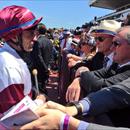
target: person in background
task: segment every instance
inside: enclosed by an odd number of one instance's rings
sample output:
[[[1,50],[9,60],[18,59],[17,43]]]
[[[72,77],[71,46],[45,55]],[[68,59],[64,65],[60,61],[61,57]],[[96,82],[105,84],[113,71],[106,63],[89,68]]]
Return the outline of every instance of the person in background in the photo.
[[[82,88],[86,95],[87,95],[87,93],[93,90],[95,91],[104,86],[102,85],[106,86],[104,85],[108,86],[108,81],[110,77],[114,75],[114,74],[112,71],[114,68],[109,67],[112,66],[113,58],[112,60],[113,50],[113,37],[117,34],[117,30],[119,29],[121,24],[120,23],[113,20],[105,20],[101,22],[99,26],[98,25],[95,31],[96,31],[95,37],[96,35],[96,41],[97,47],[99,52],[101,52],[106,56],[103,56],[109,58],[109,61],[105,62],[102,61],[102,66],[104,66],[102,69],[93,71],[90,72],[90,71],[82,69],[81,72],[79,69],[78,74],[76,71],[76,77],[73,81],[69,86],[66,93],[66,101],[78,100],[79,98],[80,93],[80,89],[79,87],[82,86],[81,88]],[[112,81],[109,85],[112,85],[113,82]],[[94,65],[99,65],[97,64],[96,64]],[[117,72],[115,72],[116,75]],[[105,65],[103,64],[105,63]],[[108,69],[110,68],[110,70]],[[90,70],[92,70],[91,68]],[[100,73],[102,74],[99,74]],[[107,80],[104,80],[105,79]]]
[[[30,52],[33,50],[34,40],[34,32],[35,28],[37,25],[42,19],[43,18],[36,19],[33,13],[28,9],[24,7],[15,5],[11,5],[13,6],[8,6],[0,10],[0,19],[1,23],[0,30],[0,38],[1,38],[5,41],[4,45],[0,50],[0,100],[1,98],[0,105],[0,113],[4,113],[5,112],[20,101],[28,94],[31,98],[32,92],[32,86],[30,73],[28,69],[27,65],[22,58],[20,54],[26,52]]]
[[[81,47],[81,51],[83,52],[82,56],[77,56],[72,54],[68,54],[67,56],[68,60],[68,66],[70,67],[74,66],[78,63],[79,63],[85,59],[88,60],[92,59],[93,57],[96,53],[96,42],[95,42],[93,37],[88,36],[87,39],[80,41],[79,43]]]
[[[63,50],[64,52],[66,49],[66,51],[71,49],[72,38],[71,35],[72,35],[70,31],[68,30],[64,30],[63,35],[64,38],[62,40],[60,44],[61,51],[61,55]]]
[[[38,81],[39,85],[40,93],[47,94],[47,91],[45,86],[48,80],[49,76],[49,69],[50,61],[52,57],[52,50],[53,46],[51,41],[45,36],[47,35],[45,35],[47,30],[44,24],[40,23],[39,23],[36,28],[35,31],[36,39],[36,43],[33,48],[33,51],[31,53],[32,60],[34,64],[34,69],[37,69],[38,73],[37,75],[38,77]]]
[[[79,51],[78,53],[77,47],[78,49],[79,39],[75,38],[72,38],[71,48],[68,50],[68,53],[74,55],[78,55]]]
[[[69,87],[67,91],[66,96],[67,101],[77,100],[79,99],[80,91],[80,87],[84,90],[86,95],[91,92],[94,92],[99,90],[102,88],[107,87],[114,84],[122,81],[126,79],[130,76],[130,55],[128,50],[130,49],[129,39],[130,31],[130,26],[125,26],[127,27],[122,27],[118,32],[116,36],[114,37],[113,42],[114,47],[113,56],[113,64],[108,68],[103,68],[99,70],[88,72],[89,71],[83,72],[81,72],[80,76],[76,78],[73,82]],[[73,95],[71,94],[74,93]]]
[[[96,47],[98,48],[98,52],[89,60],[84,60],[81,62],[76,64],[73,68],[73,69],[76,73],[75,72],[75,77],[79,77],[80,73],[85,71],[89,71],[96,70],[103,68],[104,64],[104,62],[105,56],[109,56],[109,61],[104,65],[109,66],[112,64],[112,57],[111,53],[113,50],[109,48],[112,46],[112,41],[114,36],[116,35],[117,31],[120,27],[121,23],[118,22],[114,20],[105,20],[100,23],[100,24],[97,28],[93,28],[96,29],[92,31],[94,31],[94,36],[98,37],[99,39],[97,40],[96,38]],[[79,78],[75,78],[71,84],[70,83],[70,79],[68,79],[68,73],[67,73],[69,69],[67,65],[68,65],[68,63],[65,56],[63,64],[63,68],[65,68],[66,66],[65,73],[60,76],[63,77],[61,81],[61,86],[60,84],[63,94],[62,92],[61,97],[63,97],[63,99],[70,93],[72,93],[69,95],[73,96],[72,92],[73,94],[74,88],[71,92],[71,87],[75,87],[78,85],[77,80]],[[75,83],[76,80],[76,84],[73,86],[73,82]],[[77,89],[74,91],[78,92]],[[73,64],[71,67],[72,68]],[[68,90],[69,92],[67,92]]]
[[[72,66],[74,65],[69,66],[72,67],[76,70],[77,70],[76,72],[76,76],[79,75],[79,72],[88,70],[89,69],[90,71],[95,70],[101,69],[101,68],[105,67],[109,67],[112,63],[112,56],[113,56],[112,52],[113,50],[111,48],[112,44],[112,40],[117,31],[121,26],[121,23],[118,22],[114,20],[103,20],[105,21],[101,21],[100,25],[99,25],[95,27],[91,27],[88,35],[96,37],[96,46],[97,50],[96,50],[97,52],[95,56],[90,60],[86,60],[88,59],[82,61],[82,62],[75,64],[77,65]],[[94,39],[89,40],[92,42],[94,40]],[[86,69],[84,68],[87,67]],[[109,57],[109,61],[108,59]]]

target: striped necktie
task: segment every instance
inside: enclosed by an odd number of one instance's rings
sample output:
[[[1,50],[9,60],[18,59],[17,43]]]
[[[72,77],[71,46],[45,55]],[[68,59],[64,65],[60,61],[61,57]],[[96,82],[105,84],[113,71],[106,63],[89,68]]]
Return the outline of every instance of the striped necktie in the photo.
[[[107,67],[107,63],[109,60],[109,58],[107,56],[104,58],[103,67]]]

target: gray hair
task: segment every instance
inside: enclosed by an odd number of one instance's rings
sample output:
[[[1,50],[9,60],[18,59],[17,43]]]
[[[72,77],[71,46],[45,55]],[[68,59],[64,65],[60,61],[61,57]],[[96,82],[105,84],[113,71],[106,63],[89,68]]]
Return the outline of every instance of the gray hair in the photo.
[[[130,26],[126,26],[122,27],[116,32],[119,33],[124,30],[126,30],[125,34],[123,36],[124,39],[128,41],[129,45],[130,43]]]

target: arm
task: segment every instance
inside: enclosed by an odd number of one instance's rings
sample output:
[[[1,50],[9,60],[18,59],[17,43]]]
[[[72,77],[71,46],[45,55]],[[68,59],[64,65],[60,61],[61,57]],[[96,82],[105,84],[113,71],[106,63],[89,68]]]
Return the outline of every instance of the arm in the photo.
[[[74,55],[75,54],[67,54],[67,58],[70,59],[72,59],[76,61],[81,60],[82,60],[82,57]]]
[[[68,117],[67,122],[65,121],[66,115],[60,111],[59,110],[49,109],[40,109],[36,112],[40,117],[40,118],[30,123],[23,125],[25,126],[18,127],[14,127],[11,129],[18,130],[25,130],[30,129],[28,130],[39,129],[61,129],[59,130],[65,129],[65,126],[66,126],[66,129],[71,130],[73,129],[78,130],[100,130],[98,129],[102,130],[106,130],[104,129],[111,130],[130,130],[127,128],[119,128],[104,126],[90,123],[82,121],[79,120],[70,116],[66,116]],[[65,125],[63,124],[67,124]]]
[[[130,75],[130,70],[125,71],[121,73],[115,74],[117,73],[113,71],[113,75],[109,70],[105,69],[101,69],[101,70],[89,72],[85,72],[81,73],[81,75],[80,86],[84,88],[86,91],[90,93],[91,92],[96,91],[102,88],[111,86],[112,85],[116,84],[123,81],[123,80],[127,79]],[[108,72],[109,74],[106,73]]]
[[[68,86],[66,94],[66,100],[67,102],[78,101],[80,96],[80,92],[81,90],[79,82],[80,82],[80,78],[75,78],[72,83]]]
[[[87,97],[80,101],[80,102],[83,106],[83,112],[91,115],[94,116],[104,113],[105,113],[111,110],[120,108],[124,108],[130,105],[130,98],[129,98],[130,96],[129,91],[130,93],[130,89],[126,88],[130,85],[126,84],[126,83],[130,82],[130,79],[128,79],[126,80],[121,83],[120,84],[111,86],[112,87],[105,88],[101,90],[96,92],[97,93],[92,93],[87,96]],[[86,107],[86,105],[87,103],[89,107]]]
[[[130,82],[130,78],[116,85],[114,85],[108,88],[105,88],[95,93],[92,93],[90,94],[86,97],[79,101],[80,106],[81,104],[82,113],[85,114],[89,114],[94,116],[100,114],[107,112],[110,110],[118,108],[123,108],[129,105],[130,105],[130,88],[129,86]],[[69,115],[73,116],[77,115],[78,111],[75,106],[76,105],[66,107],[57,103],[56,103],[49,101],[50,102],[46,102],[44,107],[50,108],[57,109],[66,113]]]
[[[68,118],[66,123],[65,120],[66,114],[58,110],[52,109],[44,109],[46,108],[43,109],[42,107],[38,109],[35,113],[39,115],[41,117],[37,119],[38,120],[33,121],[30,123],[23,125],[25,126],[18,127],[14,127],[11,129],[16,130],[25,130],[30,129],[28,130],[41,129],[60,129],[62,130],[63,126],[65,130],[65,126],[64,125],[65,123],[67,128],[66,129],[68,128],[68,130],[75,129],[78,127],[80,121],[70,116],[67,116]]]
[[[80,84],[81,88],[82,88],[88,93],[93,92],[91,91],[96,91],[102,88],[102,84],[104,83],[104,78],[107,72],[107,69],[104,68],[96,71],[90,71],[82,72],[80,75]]]
[[[66,100],[67,102],[78,101],[80,96],[81,87],[85,89],[87,93],[95,90],[98,90],[101,85],[103,81],[104,80],[99,80],[102,74],[104,74],[105,76],[106,70],[107,69],[102,69],[98,71],[100,72],[96,71],[91,71],[93,72],[88,71],[88,69],[85,70],[87,70],[86,72],[82,72],[80,77],[74,79],[72,83],[69,86],[66,93]]]

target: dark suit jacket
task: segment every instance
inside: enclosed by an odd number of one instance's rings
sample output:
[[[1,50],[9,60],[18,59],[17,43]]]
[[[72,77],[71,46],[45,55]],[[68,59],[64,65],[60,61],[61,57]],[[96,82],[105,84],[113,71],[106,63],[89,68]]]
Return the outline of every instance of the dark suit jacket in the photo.
[[[94,93],[90,93],[86,98],[83,99],[88,100],[89,100],[90,104],[90,108],[88,112],[87,113],[92,116],[97,116],[102,114],[107,113],[109,117],[112,121],[115,126],[120,127],[118,126],[125,127],[130,127],[130,108],[130,78],[127,79],[115,85],[109,86],[111,87],[104,88]]]
[[[103,53],[99,52],[97,52],[95,56],[91,59],[87,60],[88,59],[83,60],[81,63],[77,63],[74,67],[72,67],[73,70],[77,70],[79,67],[84,66],[88,67],[90,71],[95,70],[101,69],[103,67],[104,55]]]
[[[83,72],[80,77],[80,84],[81,88],[83,88],[85,90],[86,94],[94,91],[100,90],[101,88],[108,87],[124,80],[128,78],[129,76],[130,78],[130,65],[127,65],[122,67],[118,69],[116,63],[113,63],[110,68],[103,68],[99,70],[88,72]]]
[[[50,62],[52,55],[52,44],[50,40],[46,37],[43,35],[41,35],[38,39],[36,43],[34,45],[33,51],[31,53],[32,58],[34,65],[34,69],[35,67],[38,71],[38,79],[45,80],[46,80],[46,73],[48,73],[48,66]]]

